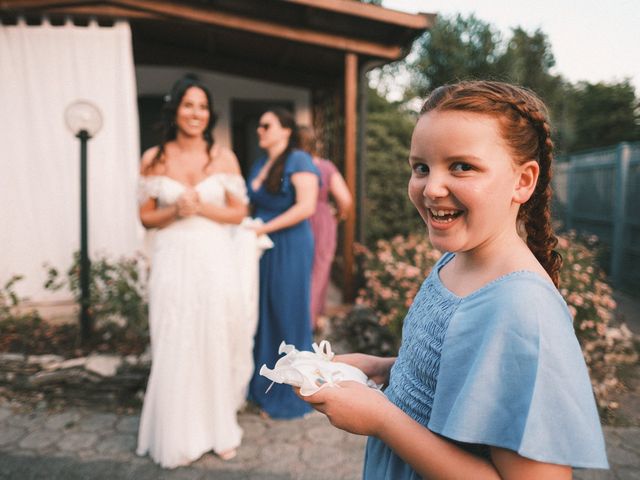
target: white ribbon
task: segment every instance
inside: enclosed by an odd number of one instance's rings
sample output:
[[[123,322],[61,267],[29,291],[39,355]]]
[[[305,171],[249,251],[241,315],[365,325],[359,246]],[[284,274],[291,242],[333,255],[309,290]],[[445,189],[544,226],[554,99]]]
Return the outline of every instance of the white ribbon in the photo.
[[[264,364],[258,373],[272,381],[267,391],[272,387],[273,383],[286,384],[299,387],[301,396],[310,396],[326,386],[339,386],[338,383],[344,381],[355,381],[373,388],[380,388],[359,369],[343,362],[333,362],[334,354],[328,341],[324,340],[319,344],[313,343],[313,352],[305,351],[299,351],[292,345],[288,345],[283,341],[280,345],[278,354],[286,354],[277,361],[273,369],[270,369]]]

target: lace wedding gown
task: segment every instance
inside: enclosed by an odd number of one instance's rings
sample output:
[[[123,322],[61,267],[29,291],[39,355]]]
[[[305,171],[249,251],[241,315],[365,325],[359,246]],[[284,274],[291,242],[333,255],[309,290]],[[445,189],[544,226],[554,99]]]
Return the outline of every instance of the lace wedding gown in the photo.
[[[242,432],[235,415],[246,397],[246,389],[253,370],[252,349],[257,317],[257,272],[260,252],[253,231],[240,226],[223,225],[199,216],[178,220],[156,232],[153,240],[149,286],[149,324],[151,340],[152,365],[140,421],[137,454],[148,454],[163,467],[171,468],[190,463],[208,451],[223,452],[240,446]],[[238,174],[212,174],[194,187],[203,202],[225,205],[225,190],[247,202],[244,180]],[[161,207],[175,203],[186,187],[179,182],[166,176],[149,176],[140,179],[140,203],[155,197]]]

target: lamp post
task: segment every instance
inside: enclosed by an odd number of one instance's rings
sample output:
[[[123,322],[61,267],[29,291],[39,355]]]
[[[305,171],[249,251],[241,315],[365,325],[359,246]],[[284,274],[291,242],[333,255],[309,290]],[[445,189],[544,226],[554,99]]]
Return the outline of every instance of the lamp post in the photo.
[[[68,128],[80,141],[80,265],[79,277],[81,291],[80,314],[81,338],[83,343],[89,339],[92,331],[92,321],[90,313],[90,261],[88,251],[88,225],[87,202],[87,146],[88,140],[96,135],[102,127],[102,116],[100,110],[93,104],[85,100],[78,100],[68,105],[65,111],[65,122]]]

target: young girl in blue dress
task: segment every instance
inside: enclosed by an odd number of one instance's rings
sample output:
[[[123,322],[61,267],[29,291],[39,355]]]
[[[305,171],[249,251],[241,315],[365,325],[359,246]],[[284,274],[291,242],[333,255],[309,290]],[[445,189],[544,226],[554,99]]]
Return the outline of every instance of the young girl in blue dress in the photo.
[[[423,284],[405,320],[401,350],[396,360],[352,353],[335,359],[357,366],[379,383],[389,383],[384,395],[359,383],[345,382],[338,388],[326,388],[305,399],[339,428],[368,437],[364,469],[364,479],[470,478],[477,479],[569,479],[573,468],[608,468],[603,437],[585,364],[573,328],[571,315],[557,289],[561,263],[550,218],[552,143],[545,105],[530,90],[498,82],[474,81],[438,87],[425,102],[413,134],[409,161],[412,171],[408,189],[410,198],[426,224],[432,246],[445,252]]]

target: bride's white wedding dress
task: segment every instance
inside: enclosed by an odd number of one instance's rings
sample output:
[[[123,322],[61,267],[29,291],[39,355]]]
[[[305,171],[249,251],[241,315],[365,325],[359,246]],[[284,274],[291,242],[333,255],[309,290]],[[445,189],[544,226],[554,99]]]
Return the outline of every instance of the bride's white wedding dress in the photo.
[[[257,316],[257,273],[260,250],[254,232],[243,227],[220,224],[199,216],[178,220],[155,232],[151,254],[151,273],[149,281],[149,324],[151,340],[152,365],[140,421],[137,454],[148,454],[166,469],[188,464],[210,450],[219,453],[238,447],[243,433],[235,415],[245,399],[247,386],[253,370],[252,349]],[[208,177],[195,186],[201,201],[223,206],[225,202],[225,190],[247,202],[245,182],[240,175],[218,173]],[[161,207],[175,203],[186,187],[179,182],[167,176],[149,176],[140,179],[140,203],[154,197]]]

